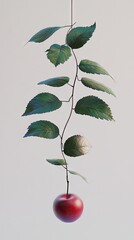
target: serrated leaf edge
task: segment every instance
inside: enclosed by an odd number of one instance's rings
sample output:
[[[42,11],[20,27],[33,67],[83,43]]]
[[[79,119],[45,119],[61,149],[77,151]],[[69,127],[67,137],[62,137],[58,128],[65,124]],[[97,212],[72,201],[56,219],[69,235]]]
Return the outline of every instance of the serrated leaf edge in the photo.
[[[53,27],[47,27],[43,29],[40,30],[32,36],[26,44],[30,42],[39,43],[41,43],[45,41],[49,38],[57,31],[62,28],[67,27],[65,26],[55,26]],[[42,42],[37,42],[37,40],[32,40],[36,35],[47,29],[52,29],[53,28],[57,28],[57,30],[56,30],[48,37],[44,40],[40,41]]]
[[[61,64],[63,64],[67,61],[68,61],[72,54],[71,55],[71,50],[69,46],[64,44],[62,45],[57,44],[53,44],[53,45],[51,45],[49,49],[45,51],[48,52],[47,55],[47,57],[52,64],[54,64],[55,68],[56,67]],[[69,49],[70,50],[68,58],[63,62],[63,61],[59,63],[58,64],[58,60],[57,59],[56,63],[53,63],[51,59],[50,57],[49,59],[49,51],[50,51],[52,46],[56,45],[57,45],[61,47],[63,46]],[[58,58],[59,60],[59,55]],[[61,50],[60,49],[60,51],[61,51]]]
[[[83,46],[89,41],[92,36],[96,28],[96,22],[90,26],[79,26],[71,29],[67,36],[68,36],[70,32],[76,29],[81,28],[85,28],[83,29],[94,27],[94,31],[93,30],[92,34],[81,47],[76,48],[72,48],[68,43],[67,39],[66,37],[66,42],[68,45],[69,46],[73,49],[77,49],[82,47]],[[81,35],[84,33],[79,34]],[[80,36],[79,35],[79,37],[80,37]]]
[[[69,81],[70,80],[69,77],[65,76],[61,76],[59,77],[55,77],[44,80],[38,83],[38,85],[46,85],[52,87],[61,87],[67,84],[68,84]],[[60,79],[61,78],[66,78],[69,80],[63,84],[64,85],[59,86],[55,86],[48,84],[44,83],[47,81],[53,79]]]
[[[29,125],[27,129],[28,129],[28,130],[24,136],[22,137],[38,137],[46,139],[50,139],[48,140],[53,139],[54,139],[58,137],[59,135],[59,128],[57,127],[58,126],[53,123],[49,121],[45,120],[39,120],[35,122],[34,122]],[[53,125],[53,127],[55,127],[57,131],[58,129],[58,135],[57,135],[54,137],[49,138],[47,137],[35,135],[28,135],[29,132],[31,127],[33,127],[31,126],[38,123],[42,123],[40,122],[45,122],[47,125],[47,123]]]
[[[108,87],[104,84],[100,83],[100,82],[89,78],[83,77],[84,78],[80,78],[82,79],[80,80],[84,86],[92,89],[98,91],[104,92],[114,96],[115,98],[116,96],[112,90],[112,89]],[[103,89],[98,89],[85,85],[83,82],[84,79],[91,81],[94,83],[99,85],[105,88],[107,88],[105,89],[109,91],[101,90]]]
[[[54,110],[48,112],[44,112],[47,113],[52,112],[59,109],[62,105],[62,102],[57,96],[51,93],[47,92],[42,92],[38,94],[29,101],[26,107],[26,109],[24,113],[23,112],[22,116],[29,116],[35,114],[44,114],[42,113],[35,113],[29,114],[25,114],[29,104],[31,103],[33,99],[42,94],[47,93],[54,96],[55,97],[56,97],[61,104],[61,106],[58,108],[57,108]]]
[[[92,60],[86,59],[82,59],[79,64],[80,65],[78,65],[80,70],[83,72],[85,72],[89,74],[93,74],[102,75],[106,75],[110,77],[114,80],[114,79],[104,67],[101,67],[103,66],[98,63]],[[90,73],[86,71],[83,71],[80,66],[82,61],[90,61],[95,64],[99,66],[98,67],[102,68],[105,72],[106,73]]]
[[[107,119],[103,118],[97,117],[94,118],[104,120],[111,121],[115,121],[115,119],[113,117],[112,112],[108,104],[100,98],[93,95],[89,95],[89,96],[84,97],[78,100],[76,104],[77,105],[78,102],[83,99],[87,97],[93,96],[94,97],[100,100],[107,105],[107,106],[109,110],[109,112],[111,116],[112,117]],[[75,111],[75,113],[82,115],[93,117],[95,116],[91,116],[83,113],[79,113]],[[105,113],[103,114],[107,116]],[[75,106],[74,111],[76,107],[76,106]]]

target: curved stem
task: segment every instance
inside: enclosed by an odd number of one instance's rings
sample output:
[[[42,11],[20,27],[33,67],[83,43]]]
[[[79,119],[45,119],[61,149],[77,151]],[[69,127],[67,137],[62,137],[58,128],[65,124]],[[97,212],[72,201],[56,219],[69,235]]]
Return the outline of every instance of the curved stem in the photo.
[[[74,56],[76,64],[76,71],[73,84],[72,87],[72,93],[70,99],[72,99],[71,103],[71,107],[70,111],[69,116],[66,122],[61,135],[60,138],[61,136],[61,148],[63,159],[65,160],[66,166],[65,164],[66,174],[67,190],[67,196],[69,192],[69,181],[68,168],[66,159],[64,154],[63,145],[63,138],[67,127],[72,115],[74,108],[74,94],[76,81],[78,77],[78,62],[74,51],[73,50],[72,48],[72,52]]]
[[[76,81],[78,77],[78,64],[76,56],[72,48],[72,52],[74,56],[76,64],[76,71],[74,81],[72,87],[72,93],[70,99],[72,99],[71,103],[71,107],[70,111],[69,116],[66,122],[61,135],[60,134],[61,142],[61,150],[63,158],[65,161],[66,176],[67,188],[67,196],[69,192],[69,182],[68,169],[67,162],[64,154],[63,145],[63,139],[65,132],[66,129],[71,118],[74,108],[74,93]]]
[[[74,56],[76,64],[76,71],[73,85],[72,86],[72,93],[70,99],[72,99],[71,106],[71,108],[69,116],[63,130],[61,137],[62,140],[63,138],[63,136],[65,132],[67,126],[69,122],[72,115],[73,110],[74,108],[73,109],[74,103],[74,92],[76,81],[78,77],[78,63],[77,58],[75,54],[73,49],[72,48],[72,52]]]

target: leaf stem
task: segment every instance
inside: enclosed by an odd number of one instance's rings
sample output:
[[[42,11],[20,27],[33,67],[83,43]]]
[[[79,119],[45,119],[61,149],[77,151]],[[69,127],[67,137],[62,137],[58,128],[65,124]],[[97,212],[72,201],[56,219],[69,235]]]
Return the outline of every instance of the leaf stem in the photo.
[[[67,100],[62,100],[62,102],[70,102],[70,101],[72,97],[72,96]]]
[[[67,83],[67,85],[71,86],[72,88],[73,86],[71,84]]]

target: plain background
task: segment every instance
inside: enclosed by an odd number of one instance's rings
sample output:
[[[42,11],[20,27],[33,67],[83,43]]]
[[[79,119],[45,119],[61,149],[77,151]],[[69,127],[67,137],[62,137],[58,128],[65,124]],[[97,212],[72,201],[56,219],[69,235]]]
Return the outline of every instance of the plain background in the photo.
[[[49,140],[34,138],[23,138],[29,124],[35,120],[44,119],[51,120],[62,129],[69,112],[69,104],[64,104],[62,108],[54,112],[38,116],[21,117],[29,101],[38,93],[46,91],[56,94],[61,99],[68,99],[70,92],[69,87],[55,89],[45,86],[37,86],[39,81],[52,77],[66,75],[73,79],[75,71],[73,58],[56,68],[46,58],[45,51],[54,43],[64,44],[67,29],[60,30],[43,44],[30,43],[24,46],[31,36],[41,29],[51,26],[62,26],[70,24],[70,0],[64,0],[32,0],[11,0],[0,0],[0,82],[0,101],[1,105],[0,128],[1,147],[0,154],[0,240],[40,240],[47,239],[52,240],[56,239],[113,240],[134,240],[134,156],[133,152],[134,132],[134,59],[134,17],[133,13],[134,5],[134,0],[90,0],[83,0],[75,1],[74,20],[77,26],[91,25],[96,21],[97,27],[93,37],[84,47],[75,51],[79,61],[86,58],[96,61],[106,68],[114,78],[115,82],[109,77],[99,76],[91,76],[100,81],[113,89],[117,96],[116,98],[104,93],[97,93],[86,88],[78,83],[76,89],[75,100],[90,94],[94,94],[104,99],[112,109],[116,122],[108,122],[74,114],[71,120],[65,135],[65,139],[74,134],[80,134],[86,137],[92,146],[91,151],[86,155],[76,159],[68,158],[70,169],[80,172],[88,179],[88,185],[77,176],[70,176],[71,185],[70,191],[80,196],[84,200],[85,209],[81,218],[76,223],[66,224],[61,222],[53,215],[52,204],[56,196],[66,191],[65,174],[63,169],[48,164],[45,158],[61,157],[59,147],[59,139]],[[81,77],[88,74],[79,73]]]

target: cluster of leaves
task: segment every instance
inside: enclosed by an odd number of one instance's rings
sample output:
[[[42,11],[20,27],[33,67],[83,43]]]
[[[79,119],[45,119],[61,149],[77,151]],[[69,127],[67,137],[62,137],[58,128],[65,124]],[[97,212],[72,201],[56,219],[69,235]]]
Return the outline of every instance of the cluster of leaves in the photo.
[[[71,28],[68,32],[66,36],[66,41],[64,45],[55,44],[51,45],[49,49],[46,51],[47,57],[50,61],[56,67],[60,64],[65,63],[72,55],[72,50],[80,48],[88,42],[92,36],[96,28],[95,22],[92,26]],[[113,120],[113,116],[109,107],[103,100],[95,96],[91,95],[84,97],[77,102],[74,108],[76,114],[86,115],[100,119]],[[23,116],[26,116],[34,114],[40,114],[57,110],[62,106],[62,101],[56,96],[52,94],[47,92],[43,92],[34,97],[28,104],[24,113]],[[53,123],[49,121],[44,120],[40,120],[32,123],[29,127],[25,137],[34,136],[50,139],[54,139],[60,135],[58,127]],[[82,137],[78,135],[75,136],[73,136],[66,140],[63,151],[67,155],[73,157],[79,156],[86,153],[80,149],[80,141]],[[97,63],[88,59],[84,59],[79,62],[78,69],[81,71],[90,74],[98,74],[107,75],[111,77],[107,71],[103,67]],[[40,43],[45,41],[57,31],[65,27],[66,26],[60,27],[49,27],[42,30],[36,33],[28,42],[33,42]],[[90,78],[82,77],[80,81],[83,85],[87,87],[98,91],[102,91],[115,96],[112,90],[106,86]],[[42,81],[38,83],[39,85],[44,84],[53,87],[61,87],[66,84],[70,85],[68,76],[58,76],[60,77],[55,77]],[[48,159],[48,162],[55,165],[60,165],[64,166],[66,164],[64,159]],[[72,171],[71,171],[69,172],[73,174],[78,174]]]

